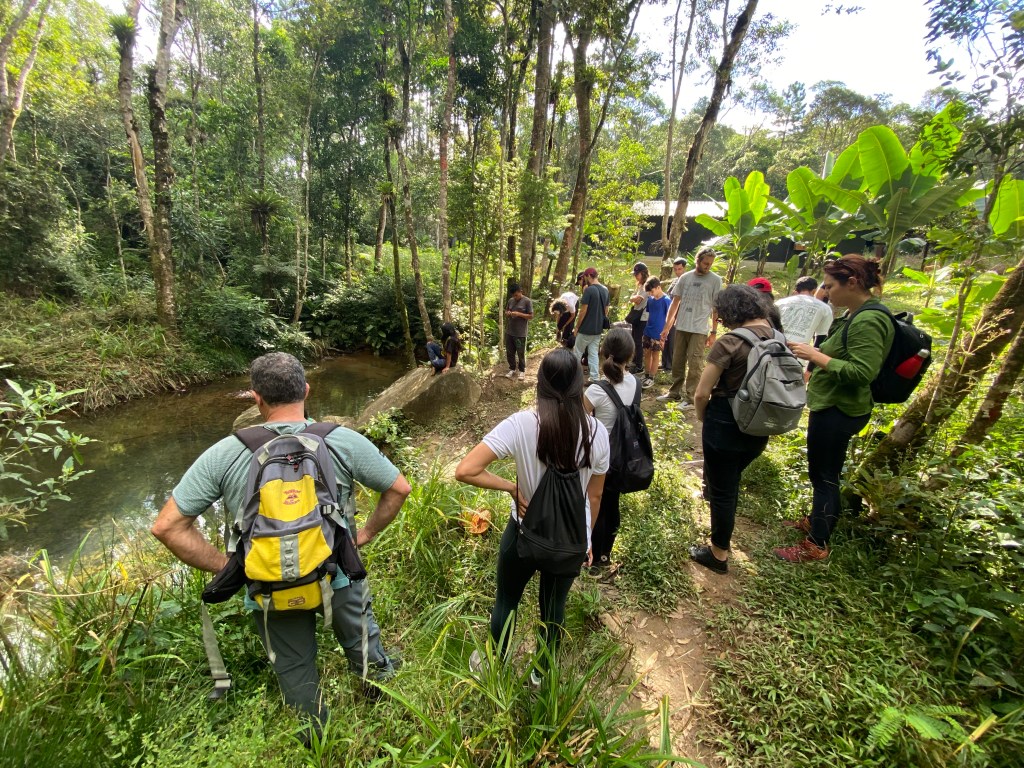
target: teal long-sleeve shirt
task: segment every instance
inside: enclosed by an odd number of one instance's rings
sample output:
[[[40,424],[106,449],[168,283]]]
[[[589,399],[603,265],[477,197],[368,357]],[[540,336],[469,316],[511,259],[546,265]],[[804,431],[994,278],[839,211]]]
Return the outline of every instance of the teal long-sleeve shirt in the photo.
[[[807,391],[808,408],[812,411],[820,411],[835,406],[848,416],[860,416],[870,413],[873,403],[870,387],[891,347],[895,331],[886,313],[878,311],[864,311],[858,313],[851,324],[849,311],[845,313],[832,323],[827,337],[819,349],[832,359],[825,368],[816,368],[811,375]],[[843,328],[850,324],[846,346],[843,343]],[[864,305],[882,303],[877,299],[871,298]]]

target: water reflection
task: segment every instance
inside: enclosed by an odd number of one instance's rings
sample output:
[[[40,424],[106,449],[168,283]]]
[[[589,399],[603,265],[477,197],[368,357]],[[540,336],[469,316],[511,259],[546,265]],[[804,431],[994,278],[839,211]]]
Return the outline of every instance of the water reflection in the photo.
[[[91,530],[87,551],[109,547],[125,532],[130,534],[146,528],[184,471],[205,448],[229,432],[236,416],[254,403],[243,397],[249,382],[243,375],[180,393],[159,395],[111,408],[83,418],[68,421],[67,427],[97,441],[83,448],[85,468],[94,471],[69,487],[71,502],[54,502],[45,514],[33,516],[26,528],[10,528],[10,540],[0,543],[0,552],[25,555],[45,546],[56,563],[65,560]],[[326,360],[306,371],[311,390],[307,406],[310,417],[319,418],[328,415],[357,415],[368,401],[403,374],[398,362],[368,355],[353,355]]]

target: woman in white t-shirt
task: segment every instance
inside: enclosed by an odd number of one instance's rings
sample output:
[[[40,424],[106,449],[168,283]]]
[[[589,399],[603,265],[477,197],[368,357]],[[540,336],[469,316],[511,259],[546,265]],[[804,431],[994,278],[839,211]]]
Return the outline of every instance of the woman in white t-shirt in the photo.
[[[624,404],[632,403],[640,383],[626,368],[633,359],[635,347],[631,334],[623,328],[614,328],[608,332],[601,344],[602,373],[607,381],[611,383],[616,393]],[[610,564],[610,555],[620,524],[620,493],[606,483],[602,496],[600,511],[592,533],[593,568],[607,568]],[[619,411],[616,406],[600,384],[590,384],[584,395],[584,406],[588,413],[592,413],[605,427],[610,435]]]
[[[562,634],[567,596],[575,577],[546,572],[543,563],[521,557],[517,549],[518,521],[523,519],[531,497],[549,466],[561,472],[578,471],[582,490],[585,496],[588,539],[593,527],[593,519],[599,509],[609,458],[608,433],[603,425],[583,410],[583,372],[573,352],[563,348],[551,351],[543,359],[538,369],[536,410],[521,411],[505,419],[465,456],[456,469],[456,480],[479,487],[507,492],[513,497],[512,516],[500,541],[497,568],[497,593],[490,620],[490,631],[502,659],[508,649],[513,627],[506,628],[509,618],[517,609],[525,587],[536,571],[541,572],[539,596],[542,635],[551,652],[546,658],[553,658]],[[515,459],[517,481],[509,481],[487,470],[494,461],[510,457]],[[483,663],[476,650],[470,660],[471,671],[478,671]],[[530,677],[535,686],[540,684],[541,673],[535,668]]]

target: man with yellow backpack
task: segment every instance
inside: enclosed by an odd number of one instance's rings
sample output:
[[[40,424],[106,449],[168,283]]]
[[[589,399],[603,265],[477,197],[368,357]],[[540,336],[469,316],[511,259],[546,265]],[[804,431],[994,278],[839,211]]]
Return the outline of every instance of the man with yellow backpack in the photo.
[[[203,594],[204,638],[215,683],[214,699],[231,688],[205,604],[224,601],[246,586],[245,605],[253,610],[254,622],[279,681],[286,703],[312,718],[317,733],[329,714],[322,698],[316,661],[316,622],[319,614],[333,630],[353,670],[368,680],[381,681],[395,674],[395,661],[384,650],[370,604],[369,589],[356,549],[372,541],[396,516],[412,488],[399,471],[366,437],[346,428],[307,421],[303,412],[309,389],[300,361],[287,353],[269,353],[251,364],[251,387],[265,424],[230,435],[206,450],[186,472],[154,522],[151,532],[185,564],[217,575]],[[196,526],[197,518],[219,499],[223,502],[228,553],[218,550]],[[354,517],[355,482],[381,493],[378,502],[362,528],[356,529]]]

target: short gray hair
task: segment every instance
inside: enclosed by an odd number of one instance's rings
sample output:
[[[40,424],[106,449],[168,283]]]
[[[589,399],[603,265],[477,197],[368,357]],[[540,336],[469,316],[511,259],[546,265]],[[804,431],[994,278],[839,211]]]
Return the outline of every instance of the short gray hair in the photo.
[[[253,361],[250,367],[251,389],[261,397],[266,404],[272,406],[295,403],[304,401],[306,393],[306,379],[302,365],[299,360],[289,353],[273,352],[264,355]]]

